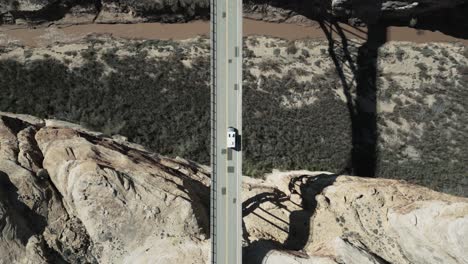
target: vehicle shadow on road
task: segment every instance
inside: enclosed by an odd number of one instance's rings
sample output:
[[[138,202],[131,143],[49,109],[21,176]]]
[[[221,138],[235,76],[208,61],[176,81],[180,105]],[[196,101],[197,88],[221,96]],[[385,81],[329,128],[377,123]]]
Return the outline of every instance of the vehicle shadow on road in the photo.
[[[287,238],[282,243],[272,239],[262,239],[255,241],[249,241],[250,235],[243,221],[243,235],[244,241],[247,245],[244,249],[243,262],[247,264],[258,264],[263,263],[269,256],[272,250],[287,252],[298,257],[302,257],[307,258],[307,254],[301,251],[306,247],[310,240],[310,229],[311,219],[317,207],[315,196],[323,191],[328,186],[333,185],[338,175],[323,174],[315,176],[304,175],[290,179],[289,188],[291,195],[300,195],[301,204],[295,204],[301,209],[290,211],[286,207],[284,202],[289,202],[294,203],[289,196],[280,191],[259,194],[245,201],[242,205],[243,217],[254,214],[258,220],[257,225],[270,225],[282,232],[287,232]],[[289,211],[289,217],[288,223],[262,207],[267,201],[278,207]],[[280,226],[276,222],[283,222]]]

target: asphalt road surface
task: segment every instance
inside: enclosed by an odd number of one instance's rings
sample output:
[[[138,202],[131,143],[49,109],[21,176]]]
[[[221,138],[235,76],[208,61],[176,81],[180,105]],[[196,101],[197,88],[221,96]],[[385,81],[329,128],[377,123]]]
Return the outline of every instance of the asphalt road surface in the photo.
[[[242,260],[241,252],[242,232],[241,198],[240,194],[242,174],[242,154],[240,145],[242,129],[242,51],[242,0],[212,0],[216,2],[212,7],[212,41],[212,80],[213,84],[212,91],[212,149],[212,166],[213,170],[212,181],[212,205],[211,209],[212,247],[212,263],[221,264],[240,264]],[[235,149],[227,148],[227,132],[229,127],[236,129],[238,136]]]

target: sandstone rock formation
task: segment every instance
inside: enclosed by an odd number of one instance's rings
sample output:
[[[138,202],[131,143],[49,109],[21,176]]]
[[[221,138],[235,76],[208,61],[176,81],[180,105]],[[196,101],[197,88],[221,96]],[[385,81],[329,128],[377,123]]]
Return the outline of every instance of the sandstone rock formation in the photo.
[[[467,38],[468,22],[466,14],[468,11],[468,3],[464,0],[441,1],[425,0],[412,1],[406,0],[393,1],[387,0],[328,0],[324,1],[318,0],[300,0],[296,1],[274,0],[245,0],[244,5],[246,17],[268,21],[294,23],[308,25],[315,22],[312,20],[335,19],[354,25],[381,23],[388,25],[409,26],[423,29],[436,30],[452,35],[460,37]]]
[[[130,23],[150,21],[175,22],[183,22],[201,18],[209,18],[209,0],[173,0],[169,1],[155,0],[55,0],[0,0],[0,22],[11,23],[8,15],[13,14],[14,19],[17,23],[26,19],[34,22],[49,21],[60,21],[64,23],[98,22],[103,23]],[[329,0],[325,1],[317,0],[312,1],[306,0],[291,1],[283,0],[245,0],[244,4],[246,17],[270,21],[309,24],[311,19],[322,18],[330,14],[339,18],[350,19],[358,19],[365,22],[371,22],[377,19],[397,19],[406,23],[412,18],[441,11],[451,16],[456,15],[459,19],[463,19],[461,8],[466,11],[466,0],[437,1],[431,0],[410,1],[406,0],[393,1],[387,0]]]
[[[273,174],[264,181],[247,184],[247,194],[256,193],[256,211],[247,207],[245,219],[247,234],[254,236],[245,257],[253,263],[260,263],[261,258],[266,263],[467,263],[468,242],[464,238],[468,232],[468,199],[446,195],[400,181],[380,179],[371,179],[332,175],[328,173],[291,172]]]
[[[76,125],[56,120],[44,120],[29,116],[0,113],[0,263],[207,263],[209,255],[208,221],[209,195],[209,168],[179,158],[172,159],[148,152],[143,147],[128,142],[122,137],[109,138]],[[468,199],[439,193],[400,181],[339,176],[324,172],[297,171],[285,173],[274,172],[263,180],[244,177],[243,196],[245,263],[467,263],[468,242],[465,238],[468,234]]]
[[[148,153],[138,146],[101,137],[99,133],[89,133],[63,122],[41,120],[27,117],[2,115],[0,123],[0,210],[0,263],[127,263],[144,262],[149,256],[153,261],[157,255],[158,263],[205,263],[208,256],[208,173],[205,168],[183,160],[169,159]]]
[[[209,0],[175,0],[171,1],[153,0],[126,0],[124,1],[114,0],[14,0],[0,0],[0,23],[2,15],[12,14],[16,20],[16,22],[26,20],[32,22],[56,21],[58,23],[88,23],[92,22],[103,23],[131,23],[151,21],[157,21],[173,23],[176,22],[183,22],[204,17],[206,18],[209,14]]]
[[[331,0],[331,8],[335,15],[346,16],[354,16],[364,18],[366,17],[379,16],[387,18],[398,17],[411,17],[448,8],[452,8],[458,5],[466,3],[466,1],[462,0],[445,1],[423,0],[414,1],[408,0],[391,1],[385,0]]]

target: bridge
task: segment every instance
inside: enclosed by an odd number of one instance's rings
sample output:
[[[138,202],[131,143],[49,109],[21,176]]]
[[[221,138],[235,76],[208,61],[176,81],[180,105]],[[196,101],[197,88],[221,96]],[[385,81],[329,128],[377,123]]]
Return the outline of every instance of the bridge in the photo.
[[[211,239],[212,243],[211,258],[212,264],[240,264],[242,260],[242,215],[241,208],[242,202],[240,193],[242,177],[242,49],[242,0],[211,0],[211,82],[212,86],[211,91],[211,164],[212,168],[211,209],[210,215],[211,221]]]

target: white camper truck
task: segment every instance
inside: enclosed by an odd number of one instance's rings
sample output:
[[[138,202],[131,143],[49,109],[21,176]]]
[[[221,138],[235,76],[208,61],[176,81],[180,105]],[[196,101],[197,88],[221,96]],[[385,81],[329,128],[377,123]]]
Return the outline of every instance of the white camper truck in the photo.
[[[227,131],[227,148],[236,149],[237,147],[237,130],[235,128],[231,127],[229,127]]]

